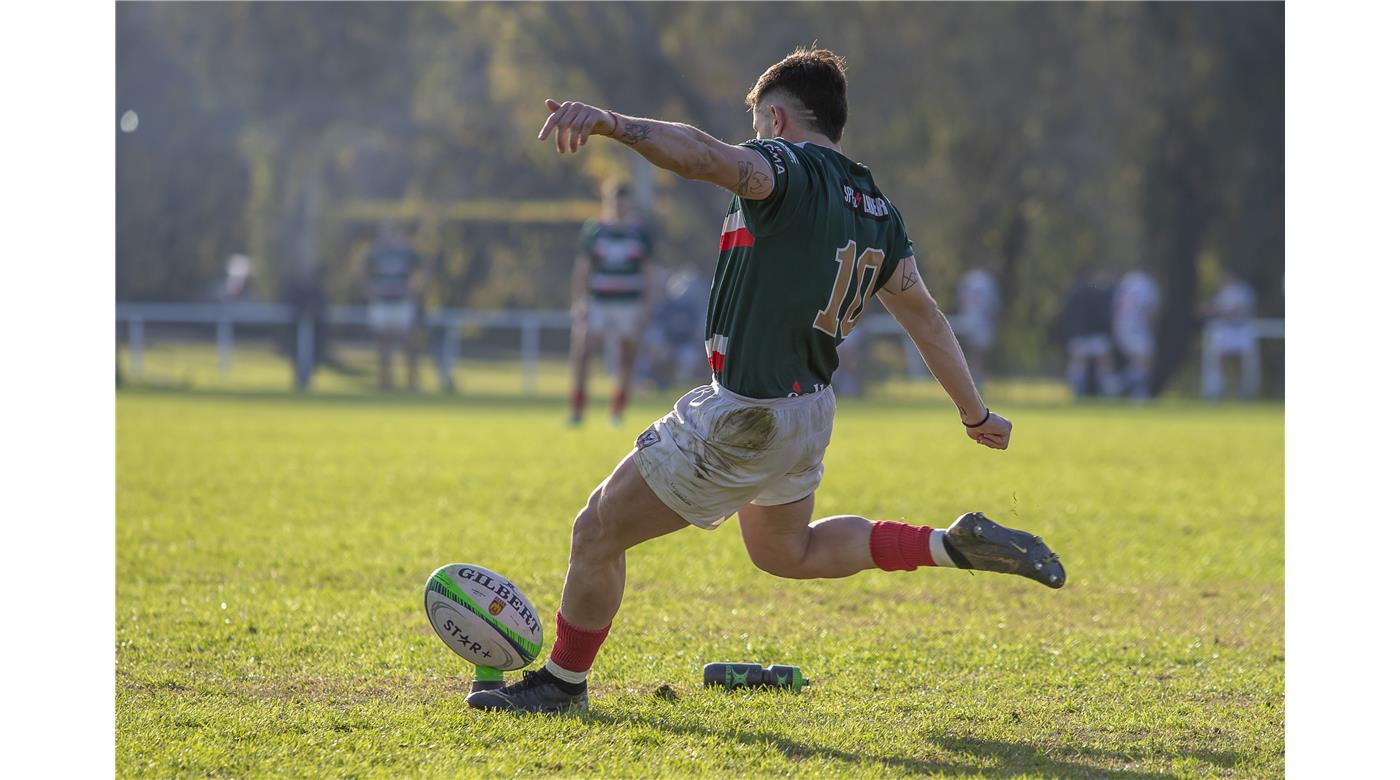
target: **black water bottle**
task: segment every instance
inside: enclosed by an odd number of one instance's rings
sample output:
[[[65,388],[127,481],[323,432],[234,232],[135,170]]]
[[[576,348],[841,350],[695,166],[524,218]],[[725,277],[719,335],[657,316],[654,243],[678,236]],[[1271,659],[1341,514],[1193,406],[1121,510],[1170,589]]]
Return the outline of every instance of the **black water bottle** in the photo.
[[[804,677],[798,666],[774,665],[767,667],[752,663],[715,662],[704,665],[704,684],[708,686],[716,685],[731,689],[743,687],[769,687],[785,689],[800,692],[803,687],[810,684],[810,680]]]

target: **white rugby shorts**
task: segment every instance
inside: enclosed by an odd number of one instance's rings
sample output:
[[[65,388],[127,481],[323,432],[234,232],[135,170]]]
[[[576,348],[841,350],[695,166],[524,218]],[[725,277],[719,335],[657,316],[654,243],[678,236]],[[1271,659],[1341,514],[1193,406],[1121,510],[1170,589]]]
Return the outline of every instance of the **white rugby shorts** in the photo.
[[[1244,354],[1257,348],[1257,334],[1252,324],[1247,322],[1238,324],[1215,321],[1207,324],[1205,331],[1205,343],[1206,351],[1218,354]]]
[[[1145,359],[1150,359],[1154,351],[1154,340],[1152,331],[1148,328],[1127,326],[1115,326],[1114,331],[1114,341],[1122,352],[1130,358]]]
[[[715,382],[688,392],[677,401],[673,410],[652,424],[638,437],[633,459],[646,482],[665,504],[700,529],[713,530],[745,504],[781,505],[805,498],[816,490],[823,473],[823,456],[832,435],[836,397],[831,389],[793,398],[753,399],[733,393]]]
[[[640,301],[617,301],[595,300],[588,303],[587,314],[587,326],[590,334],[604,335],[615,334],[625,338],[636,338],[642,312]]]
[[[1068,340],[1067,351],[1070,358],[1075,359],[1092,359],[1111,356],[1112,352],[1112,346],[1109,336],[1105,334],[1074,337]]]

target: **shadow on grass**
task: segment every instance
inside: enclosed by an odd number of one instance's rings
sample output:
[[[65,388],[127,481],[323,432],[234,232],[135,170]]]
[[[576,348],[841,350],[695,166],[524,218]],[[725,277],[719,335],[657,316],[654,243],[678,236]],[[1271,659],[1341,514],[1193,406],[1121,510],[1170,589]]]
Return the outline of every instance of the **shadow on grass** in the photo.
[[[1015,742],[944,735],[921,735],[917,737],[950,752],[975,756],[966,762],[932,760],[907,757],[860,754],[799,741],[781,733],[749,730],[724,732],[722,736],[758,749],[776,749],[792,760],[819,758],[857,765],[873,762],[895,771],[924,775],[932,774],[1007,777],[1035,774],[1059,777],[1093,777],[1133,779],[1178,776],[1171,772],[1104,768],[1103,763],[1127,765],[1141,761],[1144,756],[1108,750],[1081,748],[1075,751],[1086,759],[1085,763],[1053,756],[1041,747]],[[715,732],[698,726],[673,722],[669,719],[637,715],[619,715],[593,710],[573,717],[585,723],[614,727],[644,726],[668,731],[679,736],[716,736]],[[1210,751],[1187,751],[1185,755],[1228,770],[1239,762],[1238,754]]]

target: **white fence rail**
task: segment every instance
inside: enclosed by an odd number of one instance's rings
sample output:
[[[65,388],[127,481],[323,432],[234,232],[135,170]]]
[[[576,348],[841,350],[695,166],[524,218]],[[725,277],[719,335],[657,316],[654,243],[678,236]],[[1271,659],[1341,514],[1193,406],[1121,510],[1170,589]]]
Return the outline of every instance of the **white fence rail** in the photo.
[[[231,368],[236,327],[254,325],[295,328],[295,355],[298,376],[309,377],[313,362],[317,320],[311,312],[283,304],[233,303],[117,303],[115,320],[128,326],[128,368],[133,378],[141,377],[145,343],[145,326],[149,324],[200,325],[213,327],[218,351],[220,371],[225,373]],[[467,326],[519,329],[523,387],[527,393],[534,393],[540,354],[540,335],[544,329],[569,330],[572,320],[568,312],[553,310],[485,310],[445,309],[425,317],[428,330],[442,330],[442,338],[437,357],[441,371],[451,374],[458,359],[462,329]],[[366,307],[333,305],[325,308],[321,321],[330,326],[369,326]]]
[[[117,303],[115,320],[128,326],[128,368],[133,378],[141,378],[146,324],[203,325],[213,327],[220,371],[227,374],[232,364],[236,327],[252,325],[295,327],[295,355],[298,376],[309,378],[314,358],[316,320],[311,313],[286,304],[238,303]],[[437,359],[441,371],[450,375],[458,359],[462,329],[466,326],[519,329],[523,389],[528,395],[535,392],[540,356],[540,337],[543,330],[569,330],[573,318],[564,310],[530,309],[509,310],[443,309],[425,317],[427,329],[443,331]],[[867,334],[899,336],[904,348],[906,371],[911,378],[923,376],[926,369],[915,347],[892,317],[885,313],[873,313],[861,322]],[[327,305],[322,318],[326,324],[368,327],[367,309],[362,306]],[[1253,322],[1260,339],[1284,339],[1284,319],[1258,319]],[[948,318],[955,330],[961,330],[960,319],[955,314]]]

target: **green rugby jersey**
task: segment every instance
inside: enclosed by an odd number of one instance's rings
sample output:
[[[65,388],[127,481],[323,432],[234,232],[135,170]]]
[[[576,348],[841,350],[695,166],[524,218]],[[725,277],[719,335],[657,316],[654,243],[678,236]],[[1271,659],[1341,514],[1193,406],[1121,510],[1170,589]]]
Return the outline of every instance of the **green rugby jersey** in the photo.
[[[590,266],[587,284],[588,293],[593,299],[623,302],[640,300],[645,284],[642,267],[652,253],[652,242],[646,227],[635,223],[605,223],[591,219],[582,227],[578,251],[589,259]]]
[[[722,230],[719,258],[710,298],[706,326],[706,346],[711,368],[720,384],[736,393],[755,398],[794,396],[818,391],[829,385],[838,364],[836,346],[851,332],[867,308],[873,294],[891,278],[900,260],[914,253],[898,210],[880,193],[867,167],[832,149],[815,144],[774,139],[746,141],[770,163],[775,185],[769,197],[762,201],[734,198]]]

